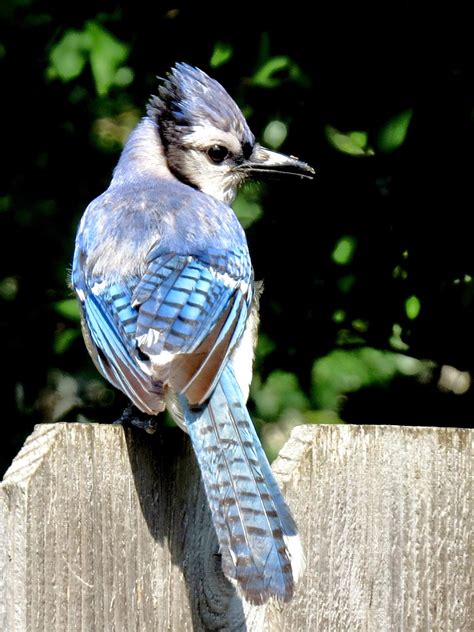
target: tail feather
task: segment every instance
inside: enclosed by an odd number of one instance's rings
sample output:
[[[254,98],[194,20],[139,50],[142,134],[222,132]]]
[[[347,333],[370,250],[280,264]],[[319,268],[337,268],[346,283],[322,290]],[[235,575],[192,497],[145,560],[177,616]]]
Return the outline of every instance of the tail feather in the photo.
[[[200,467],[220,546],[223,570],[226,575],[238,582],[247,600],[256,604],[264,603],[272,596],[287,602],[292,597],[301,559],[296,525],[276,482],[247,411],[241,392],[231,368],[227,366],[224,371],[208,404],[198,410],[192,409],[182,400],[186,423]]]

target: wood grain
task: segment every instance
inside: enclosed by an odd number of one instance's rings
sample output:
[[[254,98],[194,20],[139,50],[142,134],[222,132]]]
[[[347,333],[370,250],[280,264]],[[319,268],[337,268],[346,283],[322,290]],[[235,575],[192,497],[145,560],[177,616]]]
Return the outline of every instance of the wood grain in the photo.
[[[271,604],[260,608],[248,606],[221,573],[217,545],[200,479],[188,439],[179,429],[161,428],[154,436],[121,427],[95,424],[58,424],[38,426],[8,470],[0,489],[0,629],[9,632],[100,632],[218,630],[318,631],[473,630],[472,591],[472,430],[368,426],[299,426],[273,465],[301,529],[307,560],[306,572],[290,605]]]

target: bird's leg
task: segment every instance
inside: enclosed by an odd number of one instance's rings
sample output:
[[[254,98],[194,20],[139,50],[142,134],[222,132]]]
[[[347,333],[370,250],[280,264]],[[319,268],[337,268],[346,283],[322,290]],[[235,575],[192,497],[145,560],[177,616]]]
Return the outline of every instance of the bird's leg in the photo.
[[[152,434],[157,430],[157,417],[146,414],[141,411],[130,402],[125,408],[121,416],[113,422],[113,424],[132,425],[146,431],[147,433]]]

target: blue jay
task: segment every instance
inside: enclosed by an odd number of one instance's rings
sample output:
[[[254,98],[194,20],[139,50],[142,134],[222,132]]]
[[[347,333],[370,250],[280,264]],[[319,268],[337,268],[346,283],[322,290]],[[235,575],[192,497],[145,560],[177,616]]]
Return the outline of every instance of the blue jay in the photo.
[[[222,86],[199,69],[179,62],[162,82],[158,96],[151,98],[146,115],[130,135],[116,167],[109,188],[88,205],[77,232],[71,283],[80,301],[85,342],[99,372],[126,395],[139,411],[153,417],[167,408],[179,425],[189,434],[200,469],[220,548],[223,572],[229,578],[236,581],[248,602],[262,604],[272,597],[288,602],[304,563],[295,522],[275,480],[246,408],[258,320],[258,295],[244,231],[230,206],[240,185],[250,177],[286,173],[311,178],[315,170],[299,160],[269,150],[256,143],[243,114]]]

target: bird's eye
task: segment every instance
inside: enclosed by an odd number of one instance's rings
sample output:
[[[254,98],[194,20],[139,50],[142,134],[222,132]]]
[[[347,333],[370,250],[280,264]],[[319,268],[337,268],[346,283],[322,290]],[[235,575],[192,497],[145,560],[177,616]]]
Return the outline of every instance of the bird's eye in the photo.
[[[216,144],[208,148],[207,153],[209,157],[213,162],[217,164],[223,162],[227,158],[229,154],[229,150],[223,145]]]

